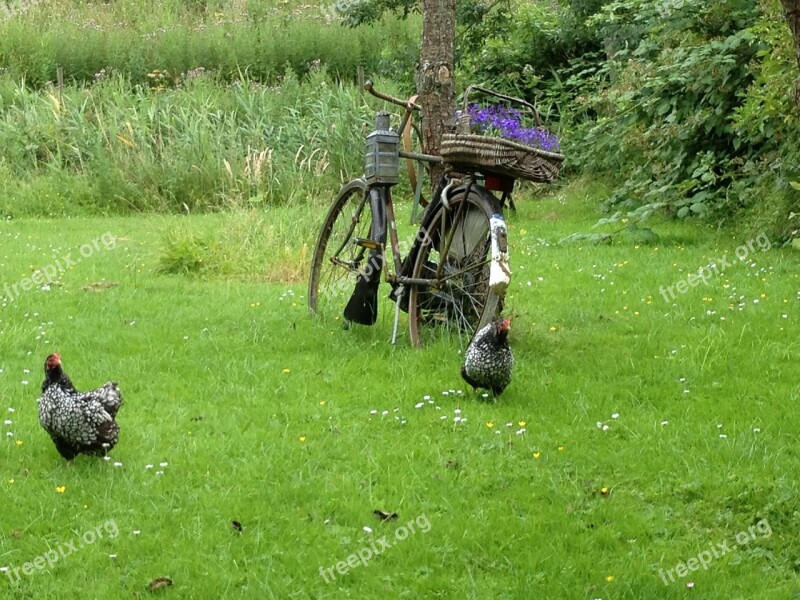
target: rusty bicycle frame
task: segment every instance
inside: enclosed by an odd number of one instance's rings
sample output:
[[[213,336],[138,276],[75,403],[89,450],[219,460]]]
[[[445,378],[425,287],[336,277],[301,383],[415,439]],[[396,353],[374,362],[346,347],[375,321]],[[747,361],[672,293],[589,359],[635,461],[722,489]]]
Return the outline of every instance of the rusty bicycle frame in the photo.
[[[337,258],[348,243],[353,241],[365,251],[370,250],[370,277],[374,276],[378,282],[383,278],[399,291],[393,298],[396,304],[391,342],[396,342],[401,302],[412,287],[446,289],[452,277],[469,272],[476,264],[446,274],[444,261],[437,262],[435,275],[431,278],[417,278],[409,276],[414,269],[414,260],[409,259],[405,272],[397,230],[396,217],[392,199],[391,187],[397,180],[386,183],[376,178],[372,181],[365,176],[362,181],[366,191],[358,206],[359,215],[368,201],[371,205],[371,232],[378,231],[377,235],[368,239],[352,238],[358,222],[351,222],[345,238],[335,253],[337,264],[347,268],[355,266]],[[407,101],[376,91],[371,81],[367,81],[364,86],[365,90],[375,97],[404,109],[397,130],[406,139],[406,147],[397,151],[399,158],[406,159],[411,182],[415,192],[414,211],[420,201],[422,183],[421,168],[418,178],[415,182],[411,167],[412,161],[421,164],[443,164],[443,157],[409,150],[411,119],[414,112],[422,110],[413,97]],[[494,215],[502,221],[502,206],[506,199],[506,194],[499,200],[479,183],[474,181],[474,173],[465,175],[458,185],[464,199],[469,198],[471,192],[478,191],[482,201],[491,202]],[[442,203],[448,208],[448,191],[457,184],[447,173],[438,184],[430,203],[431,209]],[[490,229],[493,245],[500,248],[507,262],[507,242],[504,221],[501,230]],[[457,227],[450,227],[438,250],[441,256],[448,256]],[[421,241],[430,235],[423,220],[409,255],[413,254]],[[452,217],[452,223],[459,223],[468,201],[460,201]],[[385,253],[387,232],[392,255],[392,269],[387,268]],[[476,265],[484,265],[492,261],[491,257]],[[363,252],[354,263],[360,262],[363,257]],[[505,263],[506,272],[510,275]]]

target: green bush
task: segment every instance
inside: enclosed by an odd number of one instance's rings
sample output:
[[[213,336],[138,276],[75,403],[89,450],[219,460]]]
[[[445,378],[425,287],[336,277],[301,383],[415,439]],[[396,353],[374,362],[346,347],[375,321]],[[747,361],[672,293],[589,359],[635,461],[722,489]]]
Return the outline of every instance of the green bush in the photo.
[[[214,258],[216,251],[214,244],[195,233],[178,227],[165,230],[163,236],[157,269],[159,273],[185,275],[196,275],[208,270],[214,270],[215,264]]]
[[[563,79],[563,69],[569,69],[573,60],[591,55],[601,49],[601,44],[592,30],[584,25],[583,17],[575,13],[571,7],[547,3],[521,3],[506,11],[496,11],[484,18],[471,34],[467,54],[462,58],[461,65],[471,78],[489,85],[533,99],[548,95],[550,87],[558,84],[559,79]]]
[[[791,99],[798,68],[781,4],[776,0],[732,0],[728,1],[672,0],[654,3],[643,0],[577,0],[559,3],[515,3],[511,9],[482,19],[475,40],[468,40],[462,62],[462,80],[476,80],[535,101],[548,126],[558,132],[567,159],[564,175],[580,173],[618,182],[603,207],[615,214],[613,221],[634,210],[637,219],[658,211],[680,217],[701,216],[718,221],[743,220],[765,226],[784,239],[794,230],[787,216],[800,210],[792,181],[800,181],[797,170],[800,147],[796,111]]]
[[[765,134],[744,143],[735,126],[734,115],[746,100],[746,93],[755,79],[754,64],[767,45],[751,30],[763,18],[755,1],[745,0],[712,4],[691,0],[660,5],[637,0],[614,2],[594,21],[606,38],[615,42],[608,48],[612,56],[605,69],[608,84],[587,102],[596,110],[596,119],[580,124],[575,135],[581,142],[570,156],[578,168],[597,173],[622,173],[624,183],[610,199],[607,206],[634,208],[645,204],[657,208],[667,203],[677,216],[701,215],[728,216],[741,207],[736,184],[743,174],[740,168],[773,144]]]
[[[792,58],[794,49],[790,31],[783,20],[782,6],[776,1],[761,2],[762,17],[751,30],[761,41],[764,47],[759,53],[754,81],[748,90],[743,103],[734,110],[732,124],[742,144],[761,146],[762,151],[741,166],[742,177],[738,183],[738,194],[748,209],[743,217],[747,229],[770,232],[775,238],[785,240],[799,236],[800,194],[796,186],[800,178],[800,123],[793,99],[798,72]]]

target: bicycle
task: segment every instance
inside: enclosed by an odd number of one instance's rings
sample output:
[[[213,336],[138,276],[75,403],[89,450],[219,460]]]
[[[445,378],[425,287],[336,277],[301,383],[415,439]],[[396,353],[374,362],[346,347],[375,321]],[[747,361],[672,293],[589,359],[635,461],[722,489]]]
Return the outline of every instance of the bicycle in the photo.
[[[419,228],[406,256],[401,255],[391,189],[399,180],[400,158],[426,165],[443,162],[443,157],[400,149],[400,134],[408,131],[413,113],[421,110],[413,99],[406,101],[378,92],[368,80],[364,87],[372,96],[404,108],[398,129],[389,129],[389,113],[379,112],[376,117],[376,129],[366,137],[365,175],[345,184],[334,200],[322,225],[313,256],[308,294],[309,312],[315,315],[369,325],[376,322],[378,289],[382,274],[392,287],[390,298],[396,302],[391,342],[396,343],[400,311],[407,311],[411,343],[416,347],[442,331],[472,338],[476,331],[499,316],[504,306],[505,293],[510,280],[507,233],[503,211],[505,203],[511,201],[514,179],[506,175],[483,175],[479,169],[459,164],[457,173],[448,168],[422,214]],[[386,268],[387,231],[392,256],[391,269]],[[504,98],[509,98],[482,88],[476,89]],[[422,188],[419,180],[415,185],[417,196]],[[503,192],[499,198],[492,192]]]

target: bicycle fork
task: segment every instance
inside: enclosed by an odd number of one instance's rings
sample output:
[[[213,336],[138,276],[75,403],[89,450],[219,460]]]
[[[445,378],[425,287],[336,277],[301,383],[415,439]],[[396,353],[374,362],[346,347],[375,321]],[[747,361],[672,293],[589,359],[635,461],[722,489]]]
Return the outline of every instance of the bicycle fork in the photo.
[[[344,315],[348,320],[367,325],[373,325],[377,319],[378,289],[386,260],[385,256],[387,237],[387,228],[394,261],[394,272],[398,273],[401,269],[399,244],[395,216],[390,192],[387,187],[380,186],[369,189],[369,199],[372,216],[369,239],[356,239],[355,243],[370,252],[364,269],[358,275],[354,291],[344,311]],[[405,287],[401,285],[401,290],[396,305],[392,338],[393,345],[396,341],[399,318],[399,309]],[[387,271],[387,280],[392,280]]]

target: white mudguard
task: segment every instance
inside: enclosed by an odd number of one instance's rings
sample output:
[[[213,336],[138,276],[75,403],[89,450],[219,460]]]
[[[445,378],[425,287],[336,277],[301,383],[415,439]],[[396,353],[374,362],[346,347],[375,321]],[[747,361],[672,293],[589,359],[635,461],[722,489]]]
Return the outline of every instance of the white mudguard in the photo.
[[[492,250],[492,259],[490,267],[490,277],[489,284],[492,291],[500,296],[504,296],[510,282],[511,272],[509,266],[508,244],[506,223],[502,214],[496,213],[490,217],[490,223]]]

